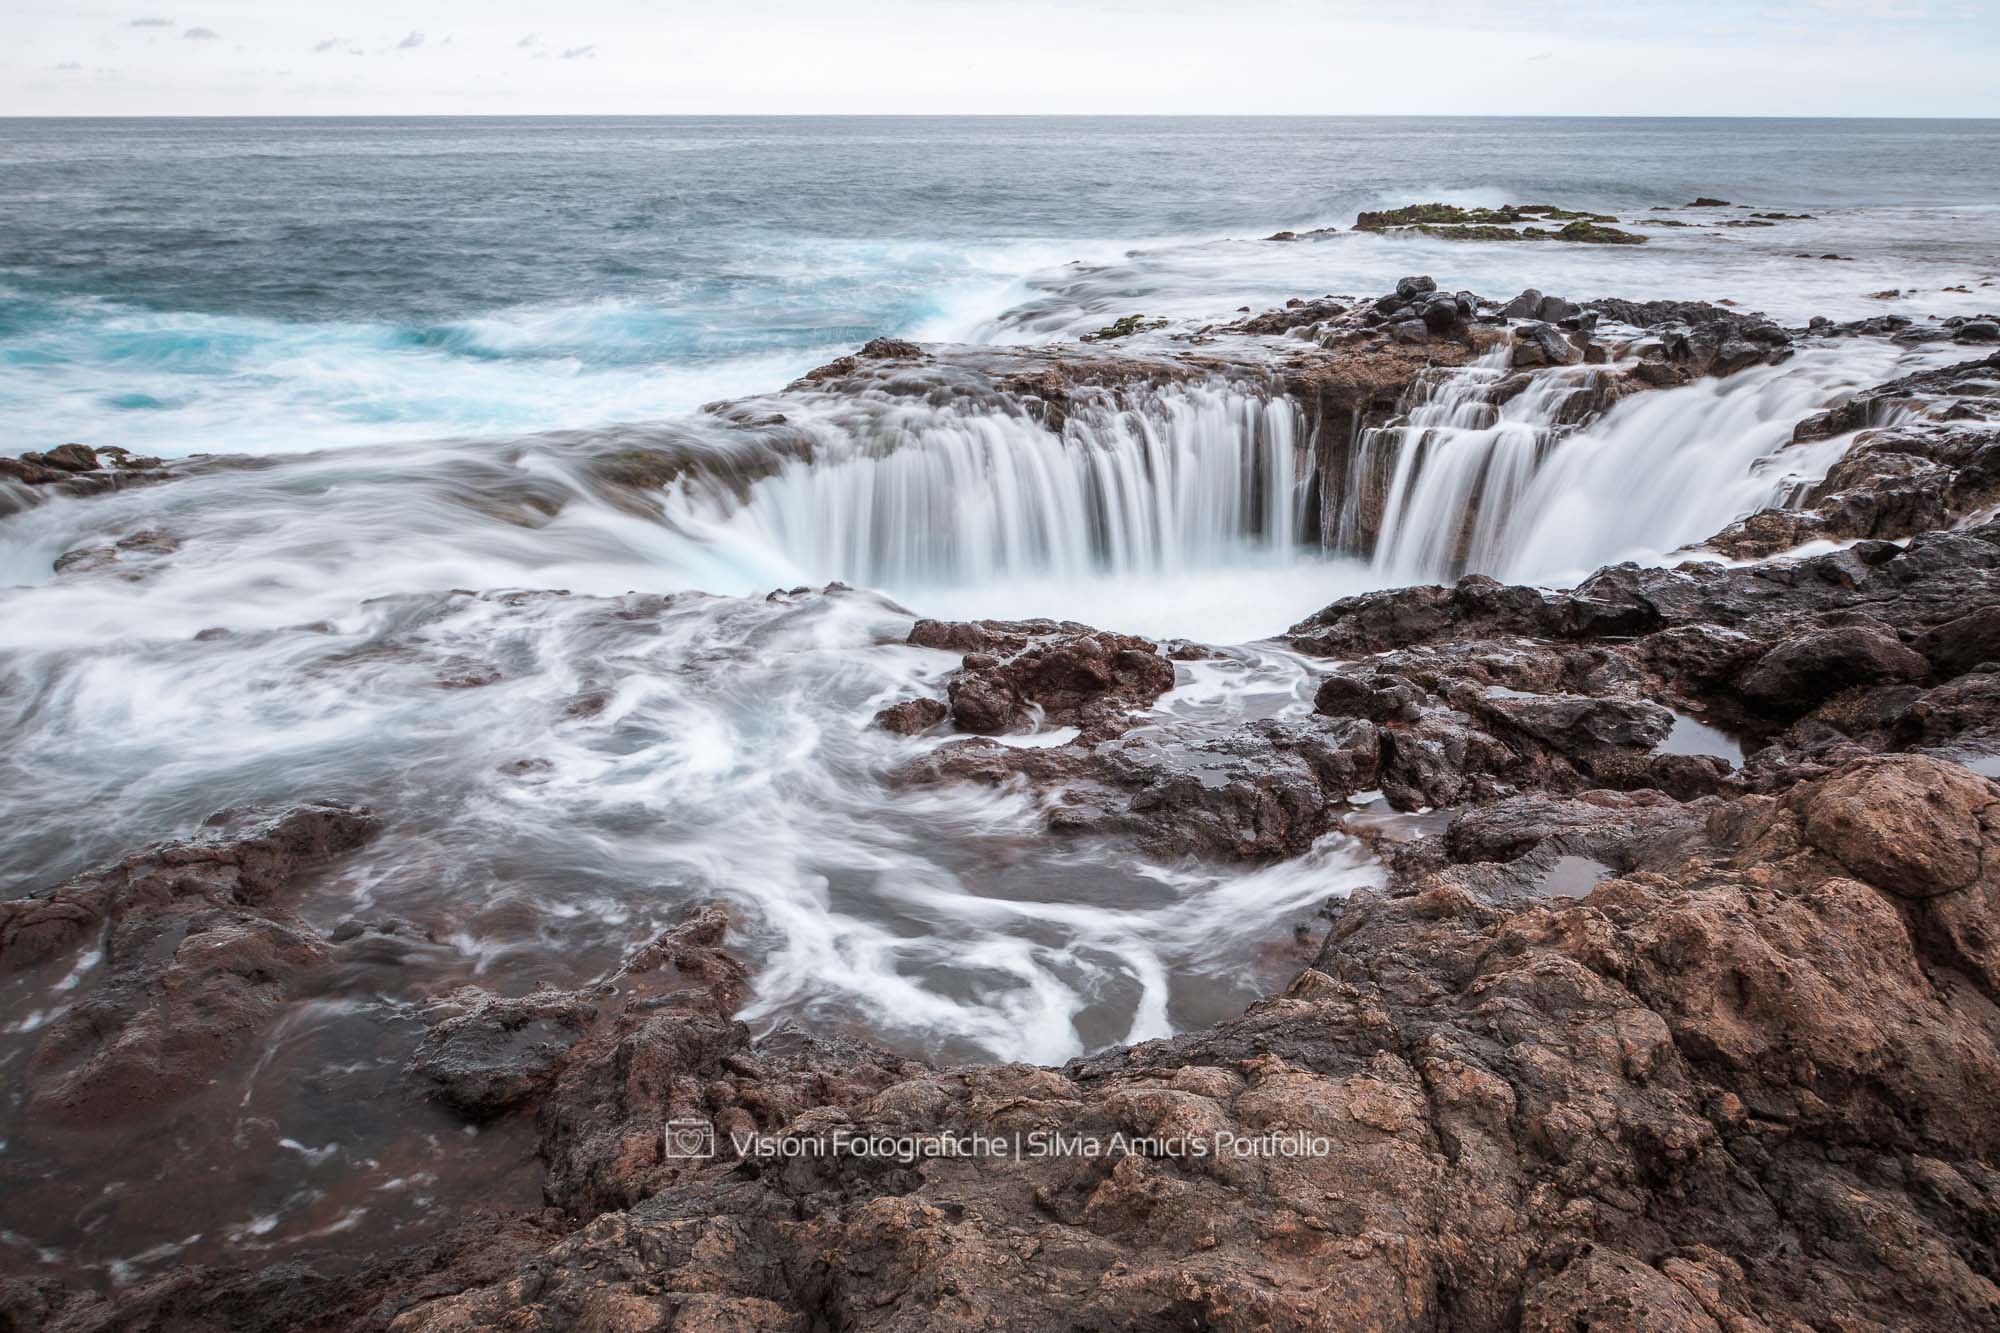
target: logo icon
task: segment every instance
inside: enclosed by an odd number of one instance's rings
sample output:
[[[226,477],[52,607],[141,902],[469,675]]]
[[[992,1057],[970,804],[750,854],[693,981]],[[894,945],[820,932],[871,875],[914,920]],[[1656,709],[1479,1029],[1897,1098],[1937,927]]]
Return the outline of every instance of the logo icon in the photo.
[[[705,1119],[671,1119],[665,1122],[663,1129],[663,1157],[670,1159],[706,1159],[715,1156],[715,1140],[713,1125]]]

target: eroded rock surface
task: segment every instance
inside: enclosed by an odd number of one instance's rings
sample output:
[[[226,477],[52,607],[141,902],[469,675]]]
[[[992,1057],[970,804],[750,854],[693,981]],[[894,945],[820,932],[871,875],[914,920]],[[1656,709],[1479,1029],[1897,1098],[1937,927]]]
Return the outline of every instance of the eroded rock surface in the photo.
[[[82,874],[42,894],[0,904],[0,967],[12,971],[73,958],[68,1000],[41,1029],[26,1054],[19,1093],[32,1116],[99,1123],[138,1119],[185,1095],[245,1048],[328,957],[325,941],[277,900],[296,875],[367,840],[377,825],[367,810],[323,802],[271,812],[247,811],[216,816],[198,838],[155,846],[110,866]]]

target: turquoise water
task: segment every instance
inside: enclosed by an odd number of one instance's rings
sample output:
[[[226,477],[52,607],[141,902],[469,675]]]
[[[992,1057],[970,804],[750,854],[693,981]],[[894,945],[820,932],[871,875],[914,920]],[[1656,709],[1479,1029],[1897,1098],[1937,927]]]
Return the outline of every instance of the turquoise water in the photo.
[[[0,439],[31,448],[75,438],[160,452],[284,452],[335,445],[584,427],[677,414],[705,401],[769,388],[877,333],[969,339],[1062,337],[1136,307],[1196,319],[1318,288],[1369,290],[1398,272],[1450,267],[1452,283],[1484,291],[1569,280],[1592,294],[1712,295],[1716,286],[1795,314],[1851,309],[1871,290],[1912,280],[1940,288],[2000,266],[2000,122],[1291,119],[0,120]],[[1348,238],[1339,246],[1274,247],[1255,240],[1275,230],[1350,224],[1357,209],[1420,199],[1557,202],[1633,212],[1703,193],[1817,217],[1770,231],[1660,235],[1642,256]],[[1857,265],[1800,264],[1799,248],[1852,254]]]

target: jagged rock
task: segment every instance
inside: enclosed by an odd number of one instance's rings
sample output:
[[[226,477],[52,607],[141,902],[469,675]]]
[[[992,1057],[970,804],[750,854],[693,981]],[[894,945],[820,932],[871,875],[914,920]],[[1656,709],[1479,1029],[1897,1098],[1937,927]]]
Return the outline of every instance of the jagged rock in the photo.
[[[1785,641],[1761,656],[1739,681],[1740,694],[1758,708],[1779,716],[1805,713],[1834,692],[1854,686],[1920,679],[1930,672],[1925,658],[1882,630],[1862,626],[1818,630]]]
[[[901,702],[879,710],[871,721],[873,726],[901,735],[915,735],[943,722],[951,713],[944,701],[928,698],[919,698]]]
[[[1535,323],[1515,330],[1515,343],[1511,364],[1517,367],[1557,366],[1570,364],[1578,358],[1576,350],[1560,332],[1549,324]]]
[[[490,1119],[524,1103],[551,1081],[595,1012],[582,998],[559,993],[540,993],[517,999],[477,993],[455,999],[462,1011],[435,1024],[415,1049],[408,1071],[439,1099],[474,1121]]]
[[[1099,631],[1075,623],[1046,621],[953,623],[923,620],[911,631],[910,643],[966,653],[960,669],[947,684],[952,719],[958,730],[997,735],[1036,723],[1077,726],[1092,736],[1110,735],[1123,728],[1132,711],[1148,706],[1174,685],[1174,667],[1151,640]]]
[[[78,876],[46,892],[0,904],[0,966],[15,971],[79,948],[89,933],[99,938],[96,965],[81,969],[68,1001],[40,1031],[26,1058],[24,1102],[34,1117],[85,1126],[133,1119],[191,1092],[250,1042],[327,958],[325,941],[276,903],[280,893],[300,871],[361,844],[378,824],[364,809],[323,802],[277,812],[247,811],[215,816],[193,840],[163,844]]]
[[[1953,674],[1968,671],[1983,663],[2000,663],[2000,606],[1984,606],[1928,630],[1914,639],[1914,647],[1942,672]]]
[[[1635,746],[1650,748],[1660,743],[1671,729],[1674,718],[1668,709],[1639,700],[1611,700],[1564,694],[1544,695],[1489,689],[1476,695],[1475,709],[1488,719],[1519,731],[1547,745],[1563,750],[1610,746]]]

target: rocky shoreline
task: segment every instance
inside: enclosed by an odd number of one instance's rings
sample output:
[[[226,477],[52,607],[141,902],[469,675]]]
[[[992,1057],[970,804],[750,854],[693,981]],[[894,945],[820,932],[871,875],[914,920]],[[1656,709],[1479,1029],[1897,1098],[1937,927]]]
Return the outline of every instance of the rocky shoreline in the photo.
[[[552,1329],[1066,1328],[1683,1330],[2000,1328],[2000,521],[2000,354],[1901,377],[1796,425],[1800,444],[1861,432],[1826,477],[1793,503],[1738,520],[1676,568],[1615,565],[1562,592],[1467,578],[1336,600],[1284,636],[1321,673],[1312,716],[1178,727],[1145,711],[1206,648],[1050,620],[916,623],[909,643],[962,656],[943,693],[891,703],[875,724],[926,741],[893,776],[900,785],[982,783],[1032,796],[1052,837],[1126,839],[1152,855],[1270,863],[1343,828],[1372,842],[1386,883],[1328,905],[1324,934],[1286,989],[1210,1030],[1106,1050],[1065,1064],[934,1067],[861,1041],[737,1022],[750,979],[728,947],[729,912],[700,904],[593,985],[508,997],[469,986],[433,1011],[408,1063],[408,1087],[473,1126],[516,1125],[534,1137],[546,1207],[480,1212],[412,1247],[239,1269],[190,1266],[108,1291],[30,1272],[0,1280],[0,1329]],[[30,1116],[138,1124],[249,1050],[280,1010],[353,953],[399,946],[395,922],[323,936],[291,910],[299,880],[367,843],[377,814],[332,800],[222,814],[202,829],[0,907],[0,972],[82,979],[13,1075]],[[1706,303],[1486,301],[1414,277],[1378,300],[1302,299],[1156,353],[939,349],[880,339],[787,392],[858,398],[1003,398],[1056,423],[1081,399],[1182,376],[1262,376],[1306,404],[1327,452],[1391,416],[1420,375],[1499,354],[1514,394],[1560,367],[1601,366],[1572,411],[1781,360],[1815,339],[1907,335],[1894,325],[1791,328]],[[1307,1135],[1312,1153],[759,1157],[734,1146],[748,1135],[1247,1142]],[[12,502],[172,480],[189,468],[73,447],[0,465]],[[175,550],[169,536],[63,554],[62,578],[134,576]],[[648,445],[601,460],[601,480],[642,500],[696,463]],[[713,407],[716,420],[782,434],[782,397]],[[1541,207],[1504,219],[1393,218],[1380,226],[1492,226],[1550,217]],[[705,1125],[717,1156],[673,1156],[674,1131]],[[982,738],[1060,726],[1074,738],[1031,748]],[[1935,337],[1981,352],[1979,320]]]

